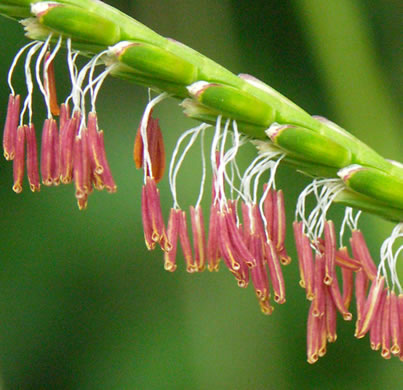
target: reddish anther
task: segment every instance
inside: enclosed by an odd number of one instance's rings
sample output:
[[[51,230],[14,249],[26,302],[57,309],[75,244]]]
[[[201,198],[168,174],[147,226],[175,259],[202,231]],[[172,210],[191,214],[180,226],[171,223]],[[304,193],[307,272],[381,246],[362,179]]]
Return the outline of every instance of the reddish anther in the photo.
[[[60,176],[62,184],[67,184],[72,181],[73,169],[73,152],[74,142],[75,136],[77,132],[78,122],[78,118],[74,117],[66,120],[63,125],[60,129],[60,137],[59,135],[60,143]]]
[[[49,102],[52,115],[58,116],[60,113],[60,109],[57,102],[57,98],[56,87],[54,67],[53,60],[49,62],[50,52],[47,52],[45,58],[44,64],[45,82],[45,87],[49,97]]]
[[[381,356],[386,359],[391,359],[390,342],[391,337],[390,330],[390,306],[391,294],[387,293],[383,309],[382,319],[381,340]]]
[[[44,123],[42,134],[41,149],[41,168],[42,184],[49,186],[53,184],[57,184],[56,177],[59,157],[58,148],[58,134],[57,125],[54,119],[46,119]]]
[[[266,240],[264,243],[264,248],[265,258],[267,262],[268,266],[274,294],[274,301],[279,304],[285,303],[285,287],[284,280],[279,259],[276,252],[275,247],[271,240]]]
[[[351,269],[342,268],[341,270],[342,274],[343,290],[342,298],[345,309],[348,310],[352,299],[353,294],[354,276],[353,271],[349,270]]]
[[[22,183],[24,175],[25,155],[25,126],[20,126],[17,128],[17,132],[15,144],[15,154],[13,162],[13,173],[14,183],[12,189],[17,193],[22,193]]]
[[[401,346],[402,340],[400,339],[401,335],[400,322],[398,298],[393,290],[390,295],[390,324],[391,342],[391,346],[390,350],[393,355],[398,356],[401,351]]]
[[[330,343],[337,341],[337,309],[332,298],[328,286],[325,289],[325,305],[326,311],[325,315],[326,319],[327,341]]]
[[[335,276],[335,269],[336,243],[336,235],[333,221],[326,221],[324,227],[325,243],[324,241],[325,251],[324,250],[325,258],[325,270],[324,283],[327,285],[331,285]]]
[[[377,309],[375,313],[375,317],[372,322],[370,329],[370,345],[372,350],[379,350],[381,346],[382,328],[383,310],[386,298],[387,292],[385,288],[381,294],[380,302]]]
[[[17,135],[17,129],[19,117],[20,109],[20,95],[16,95],[10,94],[9,97],[7,111],[6,120],[4,128],[3,139],[3,150],[4,156],[6,160],[13,160],[15,155],[15,146]]]
[[[29,125],[25,126],[26,148],[26,155],[27,175],[30,186],[31,192],[40,191],[40,181],[38,167],[37,145],[36,138],[36,134],[33,122]]]
[[[171,246],[170,250],[164,252],[164,269],[170,272],[175,271],[177,267],[176,262],[177,247],[177,243],[179,235],[179,230],[180,216],[181,210],[179,210],[172,208],[169,216],[167,228],[167,238]]]
[[[369,330],[377,312],[378,308],[381,298],[384,285],[384,277],[379,277],[372,281],[371,287],[363,309],[362,316],[359,325],[356,330],[355,336],[358,338],[363,338]]]
[[[207,253],[208,269],[210,272],[214,271],[218,271],[219,265],[220,255],[219,230],[218,209],[216,205],[212,204],[210,208],[210,215],[208,235],[207,246]]]
[[[197,272],[198,268],[193,258],[192,249],[188,232],[188,228],[186,219],[186,215],[185,211],[180,211],[178,215],[179,217],[179,238],[181,245],[182,251],[185,259],[187,272],[192,273]]]
[[[368,278],[371,280],[375,280],[377,273],[377,268],[370,254],[363,235],[361,231],[357,230],[352,231],[352,236],[350,240],[352,250],[354,258],[361,263],[362,267],[366,273]]]
[[[206,259],[206,242],[205,233],[204,220],[201,206],[197,206],[195,209],[192,205],[190,209],[191,224],[193,237],[193,242],[195,262],[197,267],[198,272],[204,271],[205,267]]]
[[[149,172],[149,166],[144,167],[144,141],[141,132],[141,124],[139,127],[136,135],[133,154],[136,168],[143,168],[147,170],[147,176],[153,177],[157,183],[162,179],[165,169],[165,149],[161,130],[157,119],[155,119],[150,115],[146,128],[148,152],[151,164],[151,172]]]
[[[316,252],[315,257],[314,282],[314,297],[313,302],[312,315],[316,317],[322,317],[325,313],[325,285],[323,281],[325,273],[325,262],[324,255]]]

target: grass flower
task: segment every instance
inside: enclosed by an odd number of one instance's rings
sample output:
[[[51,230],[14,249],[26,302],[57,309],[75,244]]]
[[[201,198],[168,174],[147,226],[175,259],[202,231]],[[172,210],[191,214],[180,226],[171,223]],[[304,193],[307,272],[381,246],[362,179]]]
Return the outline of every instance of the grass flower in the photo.
[[[300,277],[300,283],[310,304],[307,321],[307,361],[312,364],[327,353],[327,344],[337,340],[337,313],[346,321],[352,321],[351,302],[355,301],[357,315],[355,337],[362,338],[369,333],[371,347],[388,360],[392,355],[403,359],[403,292],[396,269],[398,258],[403,250],[403,212],[402,207],[403,171],[401,164],[388,161],[335,124],[324,118],[311,116],[273,89],[252,76],[244,74],[237,76],[176,41],[166,39],[127,17],[113,12],[99,1],[92,2],[93,8],[87,9],[77,1],[43,2],[18,2],[31,16],[23,22],[31,42],[18,52],[10,68],[8,80],[10,92],[3,138],[4,157],[13,161],[14,192],[22,192],[25,164],[31,191],[40,190],[39,170],[43,186],[51,186],[73,182],[79,210],[87,208],[88,197],[95,189],[114,193],[117,189],[106,155],[103,133],[98,124],[96,100],[105,78],[111,75],[134,81],[159,92],[145,107],[134,143],[134,163],[144,171],[141,205],[145,244],[149,250],[162,249],[165,270],[174,272],[180,264],[177,260],[180,246],[187,272],[218,271],[221,261],[234,277],[239,287],[246,288],[251,279],[260,310],[265,314],[273,314],[273,302],[283,304],[287,301],[283,270],[291,261],[285,246],[287,228],[286,207],[283,191],[276,186],[276,171],[281,163],[289,164],[313,177],[313,181],[301,193],[297,202],[293,227]],[[169,209],[161,199],[158,186],[165,173],[165,149],[159,121],[152,116],[154,107],[169,97],[180,98],[186,115],[203,123],[183,133],[178,140],[169,163],[168,178],[174,204]],[[374,262],[358,225],[360,210],[354,215],[352,207],[373,212],[398,223],[382,246],[379,265]],[[176,180],[188,152],[197,142],[201,145],[200,161],[202,172],[198,199],[187,209],[180,206]],[[66,58],[71,84],[71,92],[59,106],[57,97],[54,60],[63,45],[68,49]],[[36,133],[32,120],[32,104],[34,85],[38,87],[45,101],[47,116],[44,120],[38,161]],[[12,82],[17,62],[25,55],[24,71],[27,93],[22,105],[21,95],[15,93]],[[257,147],[257,155],[243,172],[236,161],[245,143],[251,142]],[[346,206],[344,219],[339,229],[340,246],[337,242],[337,225],[326,216],[332,203],[341,203]],[[211,170],[210,197],[208,224],[201,204],[206,189],[207,170]],[[80,69],[76,60],[81,53],[91,58]],[[342,242],[349,229],[352,255]],[[213,135],[211,144],[206,147],[205,134],[208,130]],[[314,199],[314,206],[309,209],[308,197]]]

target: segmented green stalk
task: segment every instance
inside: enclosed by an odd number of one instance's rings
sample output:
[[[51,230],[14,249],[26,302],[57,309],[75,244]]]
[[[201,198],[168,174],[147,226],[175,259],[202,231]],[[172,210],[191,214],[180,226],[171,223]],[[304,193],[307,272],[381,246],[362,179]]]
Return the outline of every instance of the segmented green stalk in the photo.
[[[248,75],[237,76],[208,58],[181,43],[164,38],[135,20],[98,0],[65,0],[49,3],[32,0],[0,0],[0,14],[23,21],[29,38],[42,41],[52,34],[55,40],[60,36],[71,39],[74,48],[94,54],[110,48],[109,55],[104,58],[105,64],[113,67],[110,74],[155,89],[167,92],[177,99],[184,99],[182,104],[186,115],[204,122],[215,122],[218,115],[236,120],[240,131],[257,141],[259,149],[276,148],[286,153],[283,161],[312,176],[334,178],[340,177],[345,184],[345,189],[338,193],[334,201],[370,212],[394,221],[403,221],[403,166],[399,163],[388,161],[345,130],[325,119],[313,117],[269,86]]]

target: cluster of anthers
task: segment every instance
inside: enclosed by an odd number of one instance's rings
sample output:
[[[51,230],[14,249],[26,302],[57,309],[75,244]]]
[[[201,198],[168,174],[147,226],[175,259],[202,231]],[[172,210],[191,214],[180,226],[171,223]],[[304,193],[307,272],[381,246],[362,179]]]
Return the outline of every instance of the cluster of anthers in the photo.
[[[3,137],[3,145],[4,155],[7,160],[13,160],[13,173],[14,179],[13,190],[17,193],[21,193],[24,175],[25,159],[28,181],[32,192],[39,191],[41,184],[48,186],[70,183],[74,179],[77,202],[80,209],[86,208],[88,196],[94,188],[98,190],[106,189],[110,192],[115,192],[116,188],[106,156],[104,144],[103,133],[98,128],[95,104],[100,87],[110,71],[111,67],[95,77],[95,67],[101,63],[100,59],[106,52],[100,53],[79,70],[75,62],[80,52],[74,52],[71,47],[71,41],[67,39],[67,60],[72,86],[71,93],[60,107],[57,102],[53,60],[61,48],[62,38],[58,39],[54,49],[50,50],[51,35],[45,42],[33,41],[22,48],[16,55],[9,71],[8,82],[11,91],[9,98],[6,120]],[[44,98],[48,115],[43,125],[40,155],[40,169],[38,169],[38,159],[36,133],[33,121],[32,102],[34,87],[34,79],[31,67],[32,59],[36,55],[34,73],[36,82]],[[21,110],[20,106],[20,95],[15,93],[12,83],[12,77],[19,59],[26,52],[24,69],[27,88],[27,94]],[[90,99],[91,111],[86,115],[86,99]],[[87,85],[83,87],[87,78]],[[58,123],[55,118],[59,117]]]
[[[291,261],[285,249],[286,219],[283,192],[276,188],[275,173],[285,154],[279,148],[261,147],[260,153],[242,173],[236,161],[239,150],[250,139],[240,135],[235,121],[218,116],[215,127],[204,123],[183,133],[175,146],[169,168],[169,182],[173,198],[173,204],[166,224],[157,185],[163,176],[165,168],[165,154],[162,134],[157,120],[152,117],[154,107],[170,95],[163,93],[151,100],[147,105],[136,136],[134,151],[135,165],[144,169],[144,185],[142,191],[142,216],[146,246],[151,250],[159,245],[164,253],[164,264],[167,271],[175,271],[178,243],[182,249],[187,272],[217,271],[221,260],[236,279],[238,286],[246,289],[251,279],[262,313],[271,314],[273,310],[271,295],[277,304],[285,303],[285,288],[282,267]],[[352,210],[347,207],[340,231],[340,243],[338,247],[334,223],[326,218],[327,212],[335,197],[345,186],[340,179],[315,179],[301,194],[297,203],[295,221],[293,225],[300,270],[300,284],[306,291],[306,297],[311,302],[307,324],[307,355],[309,363],[313,363],[326,353],[326,344],[336,340],[336,320],[338,311],[345,320],[351,320],[350,303],[355,298],[357,315],[355,337],[360,338],[369,332],[372,350],[380,349],[383,357],[398,356],[403,361],[403,291],[396,272],[397,259],[403,248],[396,243],[403,238],[403,223],[398,224],[382,246],[380,263],[377,268],[370,255],[362,234],[358,229],[359,212],[355,217]],[[44,97],[48,114],[42,133],[40,171],[44,185],[75,182],[76,196],[80,210],[87,206],[87,198],[93,188],[115,192],[116,188],[106,157],[102,132],[98,129],[95,103],[100,87],[114,66],[113,61],[100,74],[95,71],[97,65],[104,63],[109,51],[98,54],[79,70],[76,61],[79,51],[72,51],[70,39],[66,41],[68,67],[72,84],[71,93],[59,108],[56,97],[53,61],[61,46],[61,38],[50,51],[51,36],[44,42],[34,41],[20,50],[12,64],[8,79],[11,92],[9,100],[3,143],[5,158],[14,162],[14,192],[21,192],[26,158],[28,180],[32,191],[38,191],[40,187],[35,129],[32,120],[33,79],[31,69],[32,58],[37,54],[34,75]],[[202,175],[199,195],[195,205],[190,207],[190,231],[186,211],[179,206],[176,188],[178,173],[190,148],[194,145],[200,138]],[[212,174],[210,216],[206,231],[201,203],[207,179],[207,163],[204,134],[209,127],[214,132],[209,153]],[[18,60],[26,50],[25,71],[27,95],[20,111],[20,96],[15,94],[11,80]],[[351,256],[343,243],[343,237],[348,227],[351,232]],[[308,196],[314,196],[315,206],[308,214],[306,204]],[[86,115],[87,99],[92,110]],[[59,125],[54,117],[59,115]],[[269,178],[262,182],[267,172]]]

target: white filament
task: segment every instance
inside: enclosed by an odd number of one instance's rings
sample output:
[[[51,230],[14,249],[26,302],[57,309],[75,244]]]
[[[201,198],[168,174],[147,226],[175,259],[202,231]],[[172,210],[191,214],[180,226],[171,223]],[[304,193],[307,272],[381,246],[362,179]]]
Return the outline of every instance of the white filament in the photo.
[[[148,103],[143,114],[140,125],[140,133],[142,138],[143,144],[143,155],[144,177],[144,183],[146,183],[147,176],[147,172],[152,173],[152,164],[148,148],[147,127],[149,118],[151,114],[152,109],[159,103],[168,97],[170,97],[168,93],[164,92],[157,96]]]
[[[353,213],[353,209],[350,207],[346,207],[345,210],[344,217],[342,222],[339,236],[340,242],[340,247],[344,247],[343,243],[343,239],[345,231],[346,226],[348,226],[351,232],[353,230],[358,230],[358,222],[359,218],[361,215],[361,210],[357,211],[356,215],[354,217]]]
[[[343,183],[340,179],[314,179],[312,183],[307,186],[301,193],[298,199],[296,209],[296,221],[299,217],[303,223],[304,229],[313,243],[322,235],[326,219],[326,215],[329,208],[333,201],[340,191],[342,191],[345,187]],[[306,218],[306,198],[312,194],[314,194],[317,204]]]
[[[169,183],[174,203],[172,207],[178,209],[179,205],[177,197],[176,182],[178,173],[188,152],[193,145],[196,141],[198,136],[202,134],[201,144],[202,166],[202,177],[199,195],[196,204],[196,208],[200,203],[203,195],[206,173],[206,165],[204,153],[204,132],[206,128],[211,126],[207,124],[203,123],[202,124],[183,133],[178,139],[172,154],[169,170]],[[177,158],[178,154],[182,144],[189,135],[190,138],[182,153],[178,159]]]
[[[26,110],[28,109],[29,115],[29,123],[33,122],[32,121],[32,101],[33,85],[31,68],[30,67],[32,58],[39,49],[43,44],[42,42],[38,42],[32,46],[28,52],[25,63],[25,74],[27,89],[27,94],[20,116],[20,125],[23,125],[23,121]]]
[[[403,239],[403,223],[398,223],[392,231],[391,235],[384,241],[381,247],[380,253],[381,259],[380,264],[378,270],[378,275],[382,272],[388,286],[389,288],[388,276],[386,266],[387,265],[389,269],[392,286],[392,291],[397,287],[399,294],[403,294],[403,290],[399,280],[396,267],[398,258],[400,254],[403,250],[403,243],[399,246],[395,253],[393,252],[393,248],[396,243],[398,239]]]
[[[16,66],[20,58],[26,49],[30,47],[39,43],[38,41],[34,41],[27,44],[19,50],[14,58],[9,70],[8,75],[8,83],[11,93],[14,97],[15,91],[12,85],[12,76],[14,72]]]

